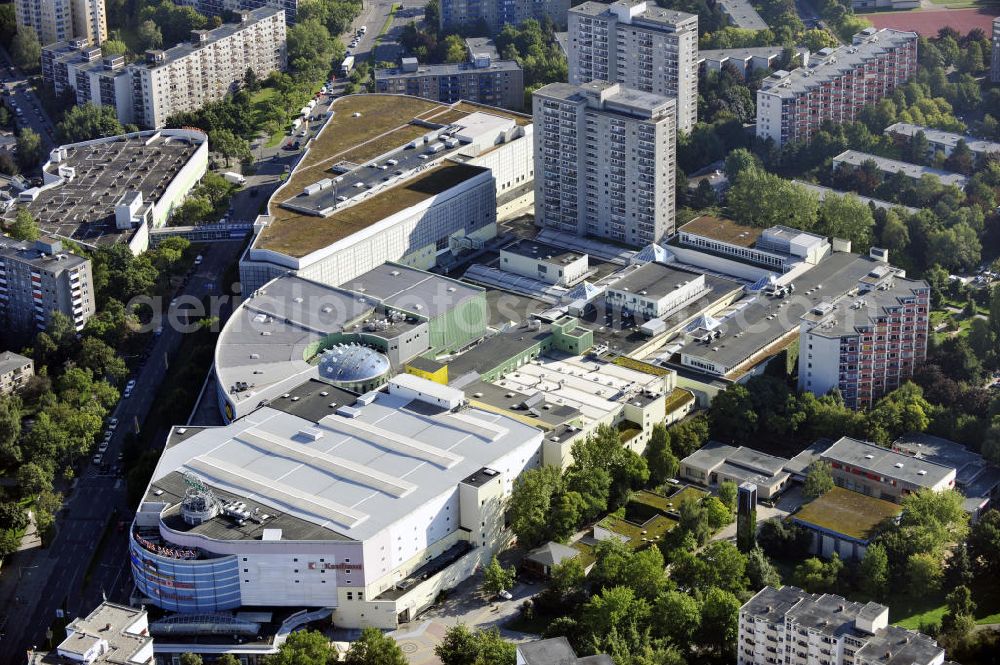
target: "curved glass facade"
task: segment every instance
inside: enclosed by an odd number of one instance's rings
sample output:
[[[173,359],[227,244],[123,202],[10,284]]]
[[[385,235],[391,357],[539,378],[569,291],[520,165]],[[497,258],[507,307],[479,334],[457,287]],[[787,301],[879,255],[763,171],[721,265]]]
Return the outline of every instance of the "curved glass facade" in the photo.
[[[169,557],[154,553],[137,541],[134,533],[130,533],[130,558],[133,575],[138,590],[163,609],[179,612],[212,612],[239,607],[241,605],[237,556],[233,555],[210,559],[188,559]]]

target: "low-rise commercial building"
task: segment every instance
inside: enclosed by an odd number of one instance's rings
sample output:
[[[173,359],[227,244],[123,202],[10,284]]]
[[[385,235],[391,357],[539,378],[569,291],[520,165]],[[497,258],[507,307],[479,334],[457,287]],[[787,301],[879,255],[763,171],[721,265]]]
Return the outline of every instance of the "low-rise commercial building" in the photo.
[[[243,81],[247,70],[252,70],[260,80],[273,71],[283,70],[286,66],[286,25],[283,11],[269,6],[241,13],[239,22],[226,24],[212,30],[193,31],[190,44],[182,44],[166,50],[151,50],[146,52],[145,61],[127,66],[132,82],[133,121],[143,127],[156,128],[163,127],[169,117],[177,113],[197,110],[206,103],[221,99]]]
[[[985,512],[995,506],[995,502],[1000,496],[1000,468],[963,445],[949,440],[923,433],[909,433],[901,436],[893,442],[892,447],[894,451],[956,470],[955,486],[965,497],[964,507],[974,522]]]
[[[748,30],[766,30],[770,28],[754,7],[749,0],[720,0],[719,6],[731,25],[740,28]]]
[[[854,150],[847,150],[832,158],[832,167],[835,171],[845,167],[858,169],[867,163],[873,164],[876,170],[885,175],[900,174],[914,180],[919,180],[925,176],[932,176],[936,178],[944,185],[953,185],[963,190],[970,180],[967,176],[936,168],[904,162]]]
[[[852,0],[851,5],[853,10],[863,10],[867,11],[882,10],[892,10],[894,11],[915,9],[920,7],[920,0]]]
[[[4,216],[12,220],[19,206],[25,207],[37,221],[44,233],[92,247],[123,241],[136,255],[148,248],[150,229],[164,226],[171,213],[206,172],[208,160],[208,142],[206,134],[194,129],[165,129],[102,138],[60,146],[52,151],[42,168],[44,185],[19,192],[17,205],[7,210]]]
[[[870,543],[887,521],[897,519],[903,510],[899,504],[838,487],[834,488],[808,503],[790,517],[792,522],[809,530],[813,534],[812,552],[827,559],[836,553],[842,560],[862,560]]]
[[[990,141],[972,136],[909,123],[899,122],[886,127],[883,133],[900,141],[908,142],[918,135],[922,133],[928,144],[927,156],[931,158],[939,151],[947,156],[951,154],[960,141],[965,143],[976,159],[980,159],[987,155],[1000,155],[1000,142]]]
[[[47,328],[55,311],[67,316],[77,331],[82,330],[86,322],[95,312],[96,306],[90,259],[63,250],[61,240],[49,237],[44,237],[32,243],[4,240],[0,244],[0,315],[9,329],[24,334],[30,334]]]
[[[470,54],[470,60],[462,63],[432,64],[420,64],[413,58],[403,58],[400,67],[375,69],[375,91],[382,93],[411,95],[448,103],[464,100],[520,111],[524,105],[524,90],[523,71],[516,61],[495,59],[487,53],[479,52]]]
[[[790,141],[804,141],[809,139],[825,121],[841,123],[855,120],[862,108],[889,95],[917,71],[917,33],[887,29],[868,28],[854,36],[852,45],[823,49],[810,57],[809,66],[774,73],[763,82],[757,94],[756,134],[762,140],[772,139],[779,147]]]
[[[955,487],[956,469],[887,449],[874,444],[847,437],[842,437],[819,455],[819,459],[830,463],[835,485],[866,495],[898,503],[907,495],[925,489],[940,491]]]
[[[504,506],[517,477],[526,469],[541,465],[541,432],[514,419],[470,407],[465,392],[406,374],[390,380],[387,390],[359,396],[320,382],[309,382],[247,417],[220,428],[176,428],[171,434],[129,532],[130,566],[143,602],[181,613],[214,613],[247,606],[332,608],[336,626],[393,628],[412,619],[435,600],[440,592],[463,581],[509,541]]]
[[[496,235],[498,208],[507,211],[530,205],[533,190],[532,129],[529,117],[464,101],[448,106],[408,96],[370,94],[341,97],[332,104],[330,117],[286,182],[271,198],[267,212],[255,223],[255,238],[240,262],[241,282],[250,292],[287,271],[330,286],[340,285],[391,260],[420,269],[453,263],[459,253],[478,248]]]
[[[0,354],[0,394],[7,395],[14,393],[23,388],[34,375],[34,365],[32,359],[10,351],[5,351]]]
[[[867,665],[903,663],[910,665],[943,665],[946,652],[931,638],[918,632],[888,625],[889,608],[873,602],[862,604],[831,594],[810,594],[794,586],[785,586],[780,589],[768,586],[763,589],[740,608],[737,653],[737,665],[771,665],[776,661],[800,665]]]
[[[814,265],[831,253],[831,245],[825,237],[783,226],[776,226],[765,229],[739,224],[728,219],[705,215],[696,218],[679,228],[677,236],[671,241],[671,249],[679,260],[708,268],[716,268],[702,258],[693,256],[682,248],[690,248],[700,253],[752,264],[782,274],[803,263]]]
[[[607,306],[644,321],[669,315],[673,311],[692,303],[710,290],[706,282],[705,275],[673,267],[653,261],[639,266],[608,286],[604,296]]]
[[[757,485],[758,496],[762,499],[773,499],[787,487],[790,481],[790,474],[783,469],[788,460],[744,447],[735,447],[714,441],[710,442],[681,461],[679,473],[682,479],[709,487],[716,487],[724,481],[730,481],[738,485],[748,482]]]
[[[149,624],[146,610],[104,601],[86,616],[77,618],[67,624],[65,638],[51,651],[29,651],[28,665],[58,665],[76,663],[88,665],[152,665],[154,661],[154,640],[149,631]]]
[[[589,264],[587,255],[529,239],[520,239],[500,248],[500,266],[502,270],[552,284],[563,286],[571,286],[585,278],[589,270]]]
[[[565,637],[558,637],[516,645],[516,665],[551,665],[555,664],[564,665],[613,665],[613,661],[610,656],[603,654],[579,658]]]

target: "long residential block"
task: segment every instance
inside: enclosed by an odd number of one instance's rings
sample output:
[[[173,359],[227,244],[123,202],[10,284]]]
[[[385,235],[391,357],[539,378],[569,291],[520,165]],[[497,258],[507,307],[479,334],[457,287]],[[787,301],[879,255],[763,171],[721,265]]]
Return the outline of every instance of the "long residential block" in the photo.
[[[470,61],[461,63],[420,65],[415,58],[404,58],[400,67],[375,69],[376,91],[381,93],[404,94],[450,103],[463,100],[516,110],[522,109],[524,104],[524,92],[523,71],[516,61],[495,59],[486,53],[471,55]]]
[[[889,95],[917,71],[917,33],[896,30],[868,28],[854,36],[852,45],[823,49],[813,56],[808,67],[800,67],[790,72],[777,71],[765,80],[757,94],[757,136],[762,139],[771,139],[780,146],[790,141],[808,140],[826,120],[838,123],[853,121],[865,105],[872,104]]]
[[[993,83],[1000,83],[1000,17],[993,19],[992,32],[992,53],[990,73],[990,78]]]
[[[604,81],[593,81],[583,85],[556,83],[543,87],[534,94],[535,198],[536,224],[581,236],[587,235],[608,238],[638,247],[657,242],[673,232],[675,223],[676,101],[665,96],[630,89]]]
[[[442,30],[454,31],[463,28],[483,28],[492,33],[498,33],[506,24],[519,25],[527,19],[534,19],[540,22],[550,18],[560,30],[565,26],[565,18],[570,6],[570,0],[442,0],[440,8],[440,26]]]
[[[872,602],[863,604],[831,594],[811,594],[791,585],[778,589],[768,586],[759,592],[740,609],[739,618],[737,658],[738,665],[771,665],[777,663],[794,665],[942,665],[946,652],[931,638],[921,633],[888,625],[889,607]]]
[[[252,69],[259,78],[263,78],[273,71],[285,69],[286,63],[286,26],[282,9],[264,7],[241,14],[239,23],[226,24],[211,31],[193,31],[191,43],[179,45],[170,49],[146,51],[146,62],[129,66],[132,83],[133,115],[137,124],[153,128],[163,127],[168,117],[176,113],[196,110],[208,102],[219,100],[241,83],[248,69]]]
[[[665,9],[644,0],[619,0],[610,4],[586,2],[569,10],[569,80],[571,84],[582,85],[594,80],[617,82],[628,88],[676,98],[677,128],[688,133],[697,121],[698,69],[698,17],[688,13]]]

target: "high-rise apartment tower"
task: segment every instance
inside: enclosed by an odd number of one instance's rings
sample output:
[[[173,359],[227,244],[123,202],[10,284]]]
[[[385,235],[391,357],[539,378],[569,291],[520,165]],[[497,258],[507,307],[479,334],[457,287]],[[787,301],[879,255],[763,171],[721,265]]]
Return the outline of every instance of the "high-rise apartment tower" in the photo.
[[[698,70],[698,16],[662,8],[650,1],[620,0],[612,3],[586,2],[572,8],[568,15],[568,53],[569,83],[579,85],[595,80],[617,82],[628,88],[676,98],[678,129],[689,133],[697,120]]]

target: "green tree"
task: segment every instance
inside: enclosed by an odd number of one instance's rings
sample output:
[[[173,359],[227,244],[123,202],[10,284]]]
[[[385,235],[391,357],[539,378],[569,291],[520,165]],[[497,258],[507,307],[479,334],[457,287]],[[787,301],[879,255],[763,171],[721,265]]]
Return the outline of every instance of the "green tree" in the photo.
[[[830,194],[819,204],[817,231],[824,235],[846,239],[852,241],[852,249],[856,252],[866,253],[872,243],[875,220],[870,207],[853,194],[848,194],[841,196]]]
[[[935,554],[927,552],[918,552],[910,556],[906,563],[906,575],[911,589],[919,589],[922,593],[933,594],[940,590],[943,577],[943,569],[940,561]]]
[[[738,628],[739,611],[741,604],[738,598],[730,592],[717,588],[710,588],[705,594],[701,609],[700,642],[720,656],[735,656]]]
[[[407,665],[406,657],[396,641],[385,635],[377,629],[372,627],[367,627],[362,630],[360,638],[352,643],[343,660],[346,665]]]
[[[654,628],[658,635],[677,645],[687,645],[693,641],[700,627],[701,621],[701,608],[697,599],[689,594],[678,591],[667,591],[656,598],[652,613]]]
[[[679,461],[672,451],[670,441],[670,435],[664,423],[656,423],[653,428],[644,454],[647,460],[651,482],[657,485],[664,483],[667,479],[676,477],[679,467]]]
[[[832,474],[832,467],[829,462],[817,461],[811,464],[808,471],[802,492],[803,496],[808,500],[816,499],[832,489],[834,485]]]
[[[18,486],[23,496],[32,496],[44,490],[52,490],[53,473],[36,462],[29,462],[22,465],[18,468],[16,476]]]
[[[754,409],[749,390],[744,384],[734,383],[718,394],[713,401],[709,413],[709,420],[712,437],[718,440],[726,442],[743,442],[750,438],[755,431],[758,418],[758,414]]]
[[[672,452],[680,459],[688,456],[707,442],[709,435],[709,421],[703,414],[683,420],[670,428],[670,441]]]
[[[16,65],[21,68],[26,70],[33,71],[40,67],[41,59],[41,45],[33,29],[29,28],[20,28],[9,44],[9,52]]]
[[[229,653],[225,653],[215,660],[215,665],[240,665],[239,661],[234,655]]]
[[[736,483],[730,480],[723,480],[718,487],[718,499],[734,514],[737,507],[737,499],[738,489]]]
[[[1000,511],[990,510],[983,514],[972,528],[968,540],[968,555],[978,580],[989,581],[995,584],[1000,580],[1000,556],[996,556],[1000,549]]]
[[[228,164],[230,159],[235,159],[239,161],[247,161],[253,158],[252,156],[249,144],[245,139],[235,134],[230,130],[223,128],[209,131],[209,143],[212,148],[212,150],[220,154],[226,159]]]
[[[649,470],[644,458],[622,445],[617,429],[607,425],[602,424],[589,436],[574,443],[572,447],[573,463],[567,471],[567,481],[571,488],[584,493],[577,488],[574,478],[582,473],[587,473],[593,470],[603,470],[610,475],[611,482],[608,491],[607,508],[612,510],[624,505],[630,491],[643,487],[649,481]],[[582,497],[590,503],[588,496]]]
[[[766,586],[781,587],[781,579],[779,574],[765,554],[763,550],[759,546],[755,546],[746,554],[746,570],[749,580],[750,590],[755,591],[763,588]]]
[[[495,598],[501,591],[508,590],[513,586],[515,578],[515,569],[512,567],[504,569],[501,565],[495,555],[484,570],[484,579],[480,589],[485,598]]]
[[[441,60],[446,63],[459,63],[464,62],[467,58],[465,44],[461,37],[456,34],[450,34],[439,45],[442,51]]]
[[[57,131],[62,142],[71,143],[118,135],[124,133],[124,128],[118,120],[114,106],[107,105],[97,106],[91,103],[71,107],[57,126]]]
[[[15,218],[9,229],[10,234],[14,239],[32,242],[40,237],[41,233],[37,222],[31,213],[25,207],[20,207],[17,211]]]
[[[309,19],[298,22],[287,30],[287,56],[290,69],[308,79],[321,77],[328,67],[333,50],[333,41],[327,28],[316,19]]]
[[[604,645],[606,637],[613,634],[627,641],[628,651],[635,651],[640,645],[642,630],[650,615],[650,607],[647,601],[638,597],[630,587],[612,587],[603,589],[600,593],[594,596],[582,607],[579,620],[579,630],[585,642],[595,646]]]
[[[448,629],[442,642],[435,647],[435,653],[444,665],[514,665],[516,658],[516,646],[502,638],[497,628],[472,632],[465,626],[461,624]]]
[[[17,161],[20,167],[24,171],[29,171],[35,168],[41,160],[42,156],[42,148],[41,137],[33,130],[29,127],[24,127],[19,132],[16,139]]]
[[[880,601],[884,598],[888,588],[889,578],[889,563],[885,548],[879,543],[872,543],[867,549],[860,567],[860,580],[863,590],[872,598]]]
[[[267,657],[267,665],[333,665],[338,662],[337,652],[331,647],[328,639],[321,632],[310,630],[305,630],[291,633],[279,649],[278,653]],[[352,660],[357,665],[375,665],[378,661]],[[386,660],[386,665],[396,665],[397,661]],[[366,635],[363,630],[362,639]]]
[[[29,520],[26,511],[19,503],[11,501],[0,502],[0,530],[20,530],[25,528],[29,525]]]
[[[733,514],[717,497],[708,497],[703,502],[703,506],[705,510],[705,516],[711,529],[717,531],[726,525],[731,523],[734,519]]]
[[[203,661],[200,655],[193,653],[188,652],[181,654],[179,661],[181,665],[203,665]]]
[[[102,56],[107,57],[125,55],[128,49],[127,45],[124,41],[115,39],[110,39],[101,44]]]
[[[901,530],[912,535],[913,540],[920,540],[928,545],[927,551],[940,552],[945,545],[959,542],[965,538],[968,533],[968,515],[963,508],[963,496],[955,490],[936,492],[927,488],[905,496],[902,501],[903,509],[899,524]]]
[[[798,185],[758,168],[753,167],[742,170],[727,194],[727,202],[733,216],[738,222],[760,227],[766,227],[782,224],[803,230],[812,230],[816,223],[818,211],[818,199],[815,194]]]
[[[511,522],[510,527],[522,546],[531,549],[549,538],[549,526],[553,497],[561,487],[561,479],[559,469],[549,466],[544,466],[536,469],[528,469],[517,478],[507,504],[507,509]]]
[[[964,638],[974,629],[976,624],[975,615],[976,605],[973,601],[971,593],[968,587],[961,585],[952,590],[946,597],[947,610],[942,618],[942,631],[952,637]]]
[[[17,551],[20,545],[21,539],[19,533],[13,530],[0,530],[0,559]]]
[[[839,575],[843,567],[843,563],[835,552],[827,563],[816,557],[809,558],[795,568],[793,576],[796,585],[812,593],[826,593],[834,590]]]
[[[159,27],[151,20],[145,20],[138,26],[137,33],[138,42],[141,49],[146,50],[158,49],[162,47],[163,43],[163,36]]]

